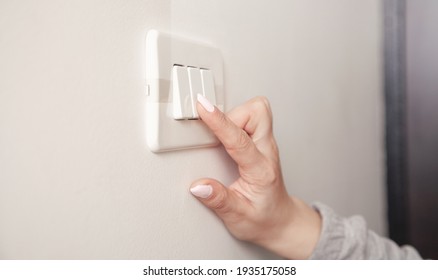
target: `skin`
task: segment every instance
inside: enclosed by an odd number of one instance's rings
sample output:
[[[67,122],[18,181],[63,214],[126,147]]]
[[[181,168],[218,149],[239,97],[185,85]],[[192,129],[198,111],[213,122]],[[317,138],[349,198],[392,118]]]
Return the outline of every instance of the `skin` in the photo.
[[[237,164],[240,176],[234,183],[226,187],[217,180],[209,178],[203,178],[196,181],[191,185],[191,190],[195,197],[208,208],[215,212],[233,236],[241,240],[254,243],[288,259],[305,259],[309,258],[318,241],[321,230],[321,217],[314,209],[296,197],[288,195],[283,180],[277,145],[272,131],[272,114],[269,102],[265,97],[256,97],[237,107],[227,114],[222,113],[218,108],[213,106],[205,100],[198,101],[197,108],[200,117],[218,138],[230,156]],[[203,189],[203,194],[193,191]]]

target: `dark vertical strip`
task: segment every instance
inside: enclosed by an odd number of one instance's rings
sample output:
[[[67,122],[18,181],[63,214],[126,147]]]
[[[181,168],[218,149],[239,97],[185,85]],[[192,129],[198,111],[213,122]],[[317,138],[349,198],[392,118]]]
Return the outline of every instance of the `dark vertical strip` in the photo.
[[[407,174],[406,147],[406,45],[405,41],[406,31],[406,5],[405,0],[384,0],[384,76],[384,87],[386,122],[386,139],[387,193],[389,228],[390,238],[400,244],[404,244],[408,242],[408,232],[407,217],[408,213],[407,204]]]

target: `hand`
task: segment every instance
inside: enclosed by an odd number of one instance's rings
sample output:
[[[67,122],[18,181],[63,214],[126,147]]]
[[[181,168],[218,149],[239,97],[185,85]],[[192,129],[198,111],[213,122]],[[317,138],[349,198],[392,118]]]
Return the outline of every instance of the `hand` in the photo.
[[[281,256],[292,259],[305,259],[310,256],[318,240],[321,228],[321,218],[316,211],[295,197],[289,197],[285,188],[282,176],[278,150],[272,129],[272,114],[268,100],[263,97],[257,97],[236,108],[226,115],[211,104],[203,96],[198,95],[197,109],[200,117],[222,143],[228,153],[238,166],[240,177],[227,188],[216,180],[207,178],[200,179],[193,183],[190,190],[203,204],[215,212],[223,221],[228,230],[238,239],[254,243],[274,252]]]

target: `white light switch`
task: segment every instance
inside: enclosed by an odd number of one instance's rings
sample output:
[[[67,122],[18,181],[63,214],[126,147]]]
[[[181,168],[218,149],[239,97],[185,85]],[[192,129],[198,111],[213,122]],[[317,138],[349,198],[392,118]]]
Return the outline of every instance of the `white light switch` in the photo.
[[[191,95],[192,101],[192,118],[194,119],[198,119],[199,117],[196,107],[197,98],[197,94],[203,94],[202,84],[200,68],[188,67],[188,72],[190,88]]]
[[[211,70],[202,69],[200,70],[201,74],[203,93],[204,97],[205,97],[214,105],[216,105],[216,96],[215,92],[213,76]]]
[[[145,118],[146,122],[145,137],[150,150],[154,152],[164,152],[183,149],[216,146],[219,142],[212,132],[198,116],[196,107],[197,101],[197,93],[205,96],[221,110],[224,111],[224,94],[223,61],[220,50],[202,40],[182,37],[175,34],[164,33],[156,30],[149,30],[146,39],[145,51],[147,95],[146,99]]]
[[[192,118],[193,114],[192,105],[192,98],[191,98],[189,81],[187,69],[186,67],[178,66],[173,66],[172,72],[173,88],[173,115],[174,119],[180,120]]]

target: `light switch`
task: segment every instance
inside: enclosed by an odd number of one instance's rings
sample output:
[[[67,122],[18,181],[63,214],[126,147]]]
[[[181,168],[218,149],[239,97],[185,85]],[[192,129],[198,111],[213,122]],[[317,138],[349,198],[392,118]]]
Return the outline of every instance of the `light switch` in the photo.
[[[194,119],[198,119],[199,117],[196,107],[197,98],[197,94],[203,94],[201,75],[200,68],[188,67],[187,66],[189,79],[191,97],[192,99],[192,118]]]
[[[150,150],[157,153],[185,149],[214,146],[219,144],[219,141],[203,121],[199,120],[196,107],[197,101],[197,94],[201,94],[207,97],[220,110],[224,111],[224,91],[223,58],[219,49],[203,40],[184,37],[155,30],[149,30],[146,37],[145,54],[145,73],[147,93],[145,100],[145,137]],[[210,72],[200,73],[207,68]],[[215,92],[215,98],[210,94]]]
[[[204,97],[206,97],[213,105],[217,105],[216,100],[216,96],[215,92],[213,76],[211,70],[202,69],[200,70],[201,74],[203,93]]]
[[[173,84],[173,115],[174,119],[179,120],[193,118],[192,101],[190,90],[189,79],[187,69],[186,67],[178,66],[173,66],[172,72],[173,78],[172,76]]]

